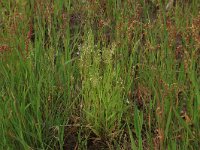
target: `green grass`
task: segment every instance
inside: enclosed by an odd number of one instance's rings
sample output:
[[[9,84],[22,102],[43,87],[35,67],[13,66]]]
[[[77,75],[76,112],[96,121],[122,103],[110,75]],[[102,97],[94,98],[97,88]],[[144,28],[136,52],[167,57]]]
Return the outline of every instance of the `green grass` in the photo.
[[[18,149],[22,150],[37,149],[117,149],[121,150],[132,149],[199,149],[200,145],[200,37],[200,4],[198,0],[184,1],[177,0],[175,4],[170,10],[166,11],[167,1],[151,0],[106,0],[85,0],[69,1],[59,0],[55,1],[47,0],[23,0],[13,1],[1,0],[0,5],[0,127],[0,149]]]

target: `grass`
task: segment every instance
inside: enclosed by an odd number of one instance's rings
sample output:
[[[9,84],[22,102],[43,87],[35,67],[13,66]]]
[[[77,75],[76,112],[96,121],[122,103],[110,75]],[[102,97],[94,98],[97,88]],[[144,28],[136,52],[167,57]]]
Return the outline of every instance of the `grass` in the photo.
[[[14,1],[0,0],[0,7],[0,120],[0,145],[1,149],[61,149],[134,149],[199,149],[200,143],[200,63],[200,5],[198,0],[182,1],[177,0],[171,8],[166,10],[167,1],[151,0],[123,0],[92,0],[65,1],[61,0],[54,1],[46,0],[22,0]]]

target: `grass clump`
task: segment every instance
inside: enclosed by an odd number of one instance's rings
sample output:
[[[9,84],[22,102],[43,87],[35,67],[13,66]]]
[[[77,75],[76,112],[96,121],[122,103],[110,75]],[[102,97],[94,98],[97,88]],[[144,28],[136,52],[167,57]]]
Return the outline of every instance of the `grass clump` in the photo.
[[[113,64],[116,48],[115,44],[113,44],[107,48],[99,49],[98,45],[94,45],[94,40],[90,32],[88,36],[88,41],[84,44],[81,50],[79,66],[80,65],[82,85],[82,104],[84,115],[83,115],[85,119],[91,127],[91,129],[98,137],[105,136],[113,136],[114,132],[120,130],[123,112],[124,108],[125,110],[123,96],[124,91],[123,82],[120,76],[119,69],[119,63]]]

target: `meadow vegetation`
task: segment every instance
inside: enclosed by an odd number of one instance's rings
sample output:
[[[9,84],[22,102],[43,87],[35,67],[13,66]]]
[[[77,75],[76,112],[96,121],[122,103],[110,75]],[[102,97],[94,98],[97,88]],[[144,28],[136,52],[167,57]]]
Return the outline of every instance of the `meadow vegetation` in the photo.
[[[17,150],[55,149],[65,150],[78,149],[82,150],[107,149],[119,150],[174,149],[199,149],[200,145],[200,4],[199,0],[176,0],[170,8],[166,10],[167,0],[42,0],[0,0],[0,149]]]

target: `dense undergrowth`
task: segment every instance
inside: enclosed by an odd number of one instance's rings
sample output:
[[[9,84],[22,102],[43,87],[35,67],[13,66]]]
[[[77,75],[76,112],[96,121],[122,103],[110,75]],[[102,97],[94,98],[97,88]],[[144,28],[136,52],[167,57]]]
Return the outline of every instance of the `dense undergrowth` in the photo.
[[[0,7],[0,142],[0,149],[34,149],[92,149],[173,149],[199,149],[200,143],[200,40],[200,4],[198,0],[177,0],[170,9],[166,10],[167,0],[149,0],[36,0],[19,0],[15,1],[7,0],[0,0]]]

